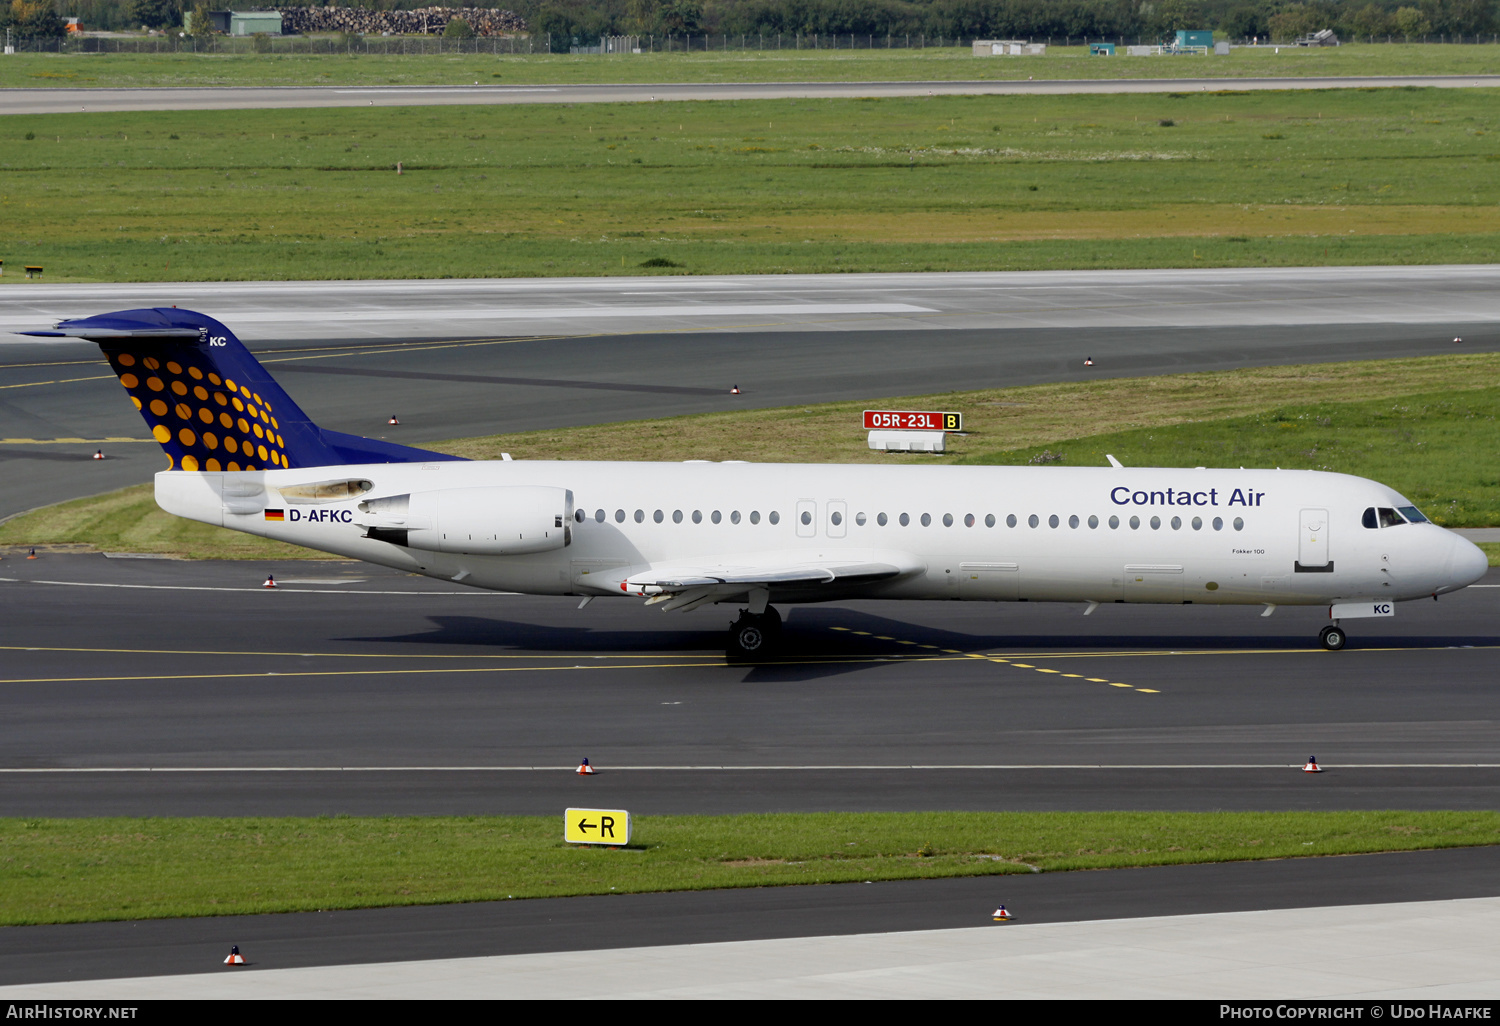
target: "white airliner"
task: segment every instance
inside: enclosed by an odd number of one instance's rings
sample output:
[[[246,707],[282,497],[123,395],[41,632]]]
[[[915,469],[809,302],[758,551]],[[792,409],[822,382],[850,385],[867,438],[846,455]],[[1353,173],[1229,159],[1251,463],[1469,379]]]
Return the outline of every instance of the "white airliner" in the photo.
[[[178,516],[480,588],[548,595],[631,598],[672,611],[725,602],[742,608],[729,633],[730,659],[761,659],[774,653],[781,621],[772,604],[858,599],[1086,602],[1085,614],[1106,602],[1239,604],[1328,606],[1331,620],[1319,637],[1330,651],[1344,647],[1343,619],[1393,615],[1396,602],[1437,596],[1470,585],[1486,574],[1487,556],[1474,544],[1429,522],[1406,498],[1376,482],[1347,475],[1309,471],[1201,469],[800,465],[692,461],[685,463],[472,461],[317,428],[222,324],[201,314],[162,307],[65,321],[34,335],[84,338],[97,342],[170,459],[154,480],[157,504]]]

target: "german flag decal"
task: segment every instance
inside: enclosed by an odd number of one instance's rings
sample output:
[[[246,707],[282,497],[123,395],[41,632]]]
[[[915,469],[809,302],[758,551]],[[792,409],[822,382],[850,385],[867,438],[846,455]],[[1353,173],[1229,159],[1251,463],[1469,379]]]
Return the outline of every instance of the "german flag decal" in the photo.
[[[283,509],[272,509],[268,508],[264,510],[264,519],[267,521],[284,522],[285,518]]]

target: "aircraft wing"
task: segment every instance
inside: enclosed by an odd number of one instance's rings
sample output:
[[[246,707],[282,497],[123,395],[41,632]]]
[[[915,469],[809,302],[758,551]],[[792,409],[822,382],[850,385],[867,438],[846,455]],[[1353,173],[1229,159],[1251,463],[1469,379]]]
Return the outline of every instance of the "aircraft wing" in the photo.
[[[926,567],[909,554],[888,552],[844,553],[837,558],[809,558],[807,552],[757,554],[753,557],[698,560],[690,563],[631,568],[620,574],[617,586],[624,592],[645,597],[648,605],[662,605],[664,609],[690,609],[707,602],[724,601],[760,589],[784,593],[789,590],[809,594],[813,601],[825,588],[830,598],[847,594],[859,587],[922,572]]]

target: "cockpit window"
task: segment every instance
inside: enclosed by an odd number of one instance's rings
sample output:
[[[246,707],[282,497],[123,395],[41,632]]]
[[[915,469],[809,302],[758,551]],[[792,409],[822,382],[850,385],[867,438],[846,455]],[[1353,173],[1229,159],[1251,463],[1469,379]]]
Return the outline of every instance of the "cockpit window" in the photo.
[[[1377,529],[1379,525],[1378,523],[1376,509],[1373,507],[1369,507],[1363,512],[1362,519],[1362,524],[1364,528],[1371,529]]]
[[[1402,525],[1406,522],[1396,510],[1392,508],[1382,507],[1378,509],[1380,527],[1384,528]]]
[[[1409,522],[1416,523],[1423,523],[1429,521],[1415,506],[1407,506],[1405,507],[1399,507],[1399,511]]]

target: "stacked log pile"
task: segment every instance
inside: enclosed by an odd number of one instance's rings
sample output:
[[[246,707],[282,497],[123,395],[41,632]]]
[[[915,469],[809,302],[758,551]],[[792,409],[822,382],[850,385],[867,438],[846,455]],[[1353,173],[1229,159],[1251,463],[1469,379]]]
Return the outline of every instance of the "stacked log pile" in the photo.
[[[430,7],[421,9],[379,11],[348,7],[279,7],[284,33],[338,32],[363,35],[441,34],[450,20],[463,19],[479,36],[506,35],[527,31],[524,19],[513,11],[498,9]]]

